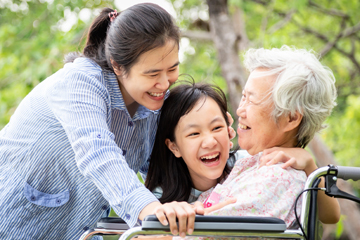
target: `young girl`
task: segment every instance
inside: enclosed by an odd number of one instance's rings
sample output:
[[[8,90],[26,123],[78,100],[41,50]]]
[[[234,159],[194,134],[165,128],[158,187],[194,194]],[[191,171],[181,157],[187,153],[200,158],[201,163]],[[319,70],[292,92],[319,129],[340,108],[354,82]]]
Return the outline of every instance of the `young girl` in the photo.
[[[235,205],[228,205],[225,209],[233,209],[236,205],[245,207],[246,201],[242,202],[241,196],[236,193],[232,195],[225,191],[218,190],[209,198],[213,188],[230,176],[237,176],[243,169],[237,165],[252,167],[254,161],[253,157],[241,160],[246,154],[242,151],[236,152],[235,156],[229,158],[229,147],[230,143],[227,131],[228,122],[226,114],[227,108],[225,95],[219,88],[206,84],[183,84],[172,89],[169,97],[163,106],[159,124],[161,128],[157,133],[153,152],[151,156],[148,176],[145,183],[147,187],[156,194],[161,202],[180,201],[194,202],[202,192],[206,192],[199,200],[205,200],[205,207],[210,206],[214,203],[218,203],[228,197],[237,197],[238,201]],[[262,200],[260,195],[253,196],[253,202],[258,203],[257,207],[253,206],[237,212],[225,211],[226,215],[253,215],[255,210],[264,209],[254,214],[256,215],[271,216],[281,218],[289,224],[294,221],[293,206],[296,196],[302,191],[306,176],[304,172],[293,169],[285,170],[278,166],[273,166],[269,168],[263,168],[256,175],[257,179],[246,173],[242,174],[247,179],[246,183],[252,182],[261,183],[261,179],[267,179],[266,174],[281,173],[280,177],[276,178],[277,182],[264,182],[274,191],[271,196],[264,194]],[[228,188],[242,191],[242,185],[233,184]],[[272,200],[270,208],[265,208],[262,202]],[[230,173],[231,167],[237,159],[236,168]],[[221,209],[214,213],[219,214],[224,210]],[[273,212],[268,210],[275,207]]]
[[[99,220],[112,207],[119,216],[132,226],[140,219],[147,215],[156,213],[162,222],[166,219],[163,213],[164,207],[139,180],[136,175],[138,171],[146,173],[157,127],[158,111],[162,106],[169,87],[178,79],[179,30],[168,12],[157,5],[148,3],[133,6],[120,13],[106,7],[90,26],[86,44],[82,54],[72,54],[63,68],[39,84],[20,104],[9,122],[0,133],[0,232],[0,239],[76,239]]]

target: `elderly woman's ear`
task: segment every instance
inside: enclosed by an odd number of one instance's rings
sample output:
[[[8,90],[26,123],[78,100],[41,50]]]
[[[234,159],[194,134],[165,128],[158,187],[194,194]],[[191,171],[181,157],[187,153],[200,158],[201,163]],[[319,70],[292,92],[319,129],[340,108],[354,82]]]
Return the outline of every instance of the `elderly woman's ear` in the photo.
[[[300,124],[302,120],[303,116],[302,114],[297,111],[296,111],[294,115],[289,114],[287,118],[287,123],[285,129],[285,131],[291,131],[299,127]]]

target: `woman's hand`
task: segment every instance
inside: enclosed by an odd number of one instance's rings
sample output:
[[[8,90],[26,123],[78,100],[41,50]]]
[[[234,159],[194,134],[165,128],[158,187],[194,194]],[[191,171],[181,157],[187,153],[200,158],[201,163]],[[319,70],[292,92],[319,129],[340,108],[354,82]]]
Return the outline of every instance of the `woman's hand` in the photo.
[[[283,168],[291,167],[300,170],[304,170],[308,177],[313,171],[317,169],[317,167],[310,153],[304,149],[300,148],[288,148],[274,147],[269,149],[265,149],[260,159],[260,163],[259,167],[273,165],[283,161],[282,169]]]
[[[196,210],[197,208],[191,205],[186,202],[174,202],[162,204],[158,202],[153,202],[145,207],[140,214],[138,219],[143,220],[144,217],[151,214],[155,214],[159,221],[165,226],[170,225],[170,230],[173,235],[177,235],[179,232],[179,236],[183,238],[186,236],[186,231],[188,234],[192,234],[194,229],[195,215],[197,214]],[[176,219],[178,219],[178,224],[177,226]]]

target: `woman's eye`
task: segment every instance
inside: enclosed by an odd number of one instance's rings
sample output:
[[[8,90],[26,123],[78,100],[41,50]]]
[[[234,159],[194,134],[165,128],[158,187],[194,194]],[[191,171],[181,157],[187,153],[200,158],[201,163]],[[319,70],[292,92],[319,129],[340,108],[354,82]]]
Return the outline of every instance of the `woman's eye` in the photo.
[[[155,75],[150,75],[150,77],[155,77],[159,75],[157,74],[153,74]]]

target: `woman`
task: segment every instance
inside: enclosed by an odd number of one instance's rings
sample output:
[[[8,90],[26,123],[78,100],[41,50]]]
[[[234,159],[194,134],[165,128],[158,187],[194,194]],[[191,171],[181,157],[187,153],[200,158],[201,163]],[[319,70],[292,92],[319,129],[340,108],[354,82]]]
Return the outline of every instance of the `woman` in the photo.
[[[255,52],[252,60],[256,63],[254,69],[264,69],[259,76],[254,77],[258,81],[253,80],[255,72],[250,75],[238,113],[241,118],[238,131],[239,137],[239,145],[251,154],[255,155],[262,151],[267,153],[265,158],[270,157],[274,158],[276,151],[266,149],[280,146],[283,152],[296,147],[304,147],[313,136],[316,131],[320,130],[322,123],[330,113],[336,97],[332,72],[321,65],[315,56],[305,51],[292,50],[285,47],[280,50],[276,48],[269,53],[266,49],[262,54]],[[216,116],[221,119],[221,113],[226,112],[226,104],[218,104],[220,109],[217,115],[211,112],[215,107],[209,107],[208,99],[214,99],[211,95],[197,86],[189,87],[180,86],[173,89],[163,108],[159,124],[162,128],[158,132],[150,162],[150,166],[146,186],[151,190],[159,193],[161,202],[174,201],[194,201],[201,192],[212,188],[225,179],[228,173],[226,162],[228,151],[224,142],[225,132],[218,138],[219,129],[223,129],[224,124],[217,126]],[[295,219],[290,210],[297,194],[302,190],[305,177],[301,172],[289,169],[283,170],[278,166],[272,166],[271,171],[277,174],[281,174],[288,183],[285,187],[294,187],[290,195],[284,195],[278,194],[272,199],[265,195],[266,199],[275,201],[281,197],[290,198],[280,209],[288,210],[271,215],[287,220],[288,225]],[[338,201],[320,194],[319,203],[320,220],[327,223],[337,222],[340,215]],[[300,165],[308,174],[317,167],[307,154],[303,154],[293,166]],[[246,172],[237,165],[244,163],[238,155],[235,170],[229,175],[250,176],[253,172]],[[222,193],[210,201],[220,203],[226,198],[235,196],[232,191],[218,191]],[[256,172],[258,179],[257,183],[269,183],[270,178],[261,172]],[[247,161],[247,167],[254,169],[254,165],[261,165],[257,157]],[[274,104],[276,109],[285,109],[283,113],[273,116],[272,111]],[[285,97],[280,106],[273,103],[273,99]],[[242,192],[238,197],[237,205],[245,204],[241,195],[246,193]],[[261,205],[258,212],[263,214],[268,210]],[[280,85],[275,84],[274,75],[279,77]],[[252,178],[245,179],[247,183],[257,180]],[[253,196],[254,203],[262,200]],[[279,88],[287,91],[271,92]],[[251,57],[253,52],[249,51],[247,58]],[[262,61],[270,64],[262,67]],[[218,215],[223,209],[213,213]],[[315,91],[319,89],[324,89],[319,93]],[[234,205],[224,207],[231,209]],[[284,163],[284,169],[289,165]],[[331,208],[335,211],[326,211]],[[300,133],[302,138],[297,138]],[[267,171],[264,167],[261,171]],[[304,165],[302,159],[306,160]],[[246,106],[246,111],[242,110]],[[306,129],[305,134],[302,129]],[[234,187],[232,189],[242,189]]]
[[[158,111],[162,106],[169,87],[178,77],[179,30],[168,13],[156,4],[138,4],[120,13],[106,7],[93,22],[88,33],[86,45],[81,55],[72,54],[63,68],[39,84],[20,104],[9,122],[0,133],[0,217],[0,239],[76,239],[85,231],[93,226],[111,208],[132,227],[140,219],[147,215],[156,213],[161,221],[166,221],[164,214],[164,206],[138,180],[136,172],[146,173],[157,127]],[[193,209],[187,208],[194,215]]]

